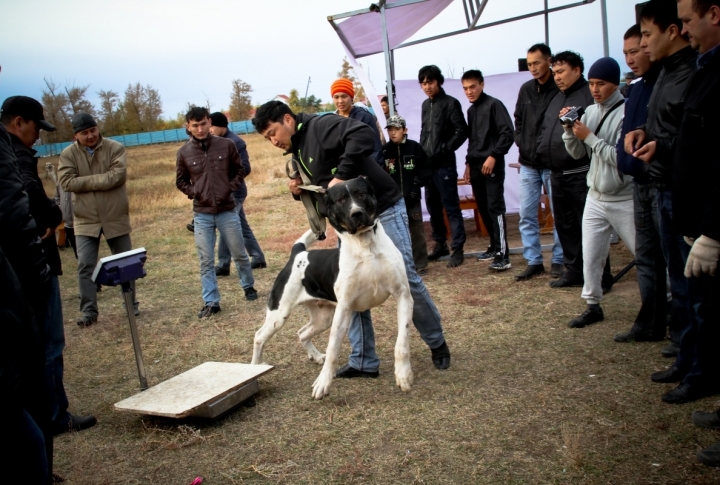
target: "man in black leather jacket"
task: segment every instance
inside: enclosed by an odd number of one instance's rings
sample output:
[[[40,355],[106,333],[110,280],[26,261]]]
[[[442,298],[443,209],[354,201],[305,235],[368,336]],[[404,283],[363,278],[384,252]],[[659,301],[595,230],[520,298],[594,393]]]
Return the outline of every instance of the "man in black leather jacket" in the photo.
[[[648,104],[648,119],[646,125],[627,134],[625,140],[625,151],[645,162],[644,170],[656,188],[659,219],[659,234],[669,273],[674,307],[682,326],[680,349],[675,364],[668,370],[654,373],[651,378],[654,382],[669,383],[682,381],[691,368],[694,357],[695,334],[692,330],[698,317],[694,307],[699,301],[692,291],[683,273],[690,249],[679,232],[675,231],[672,226],[673,211],[672,202],[672,170],[674,154],[683,113],[688,86],[696,70],[697,54],[690,46],[686,35],[682,35],[682,24],[677,15],[677,2],[668,0],[652,0],[641,11],[642,48],[646,49],[652,62],[662,62],[663,66]],[[713,393],[717,386],[681,385],[661,396],[664,402],[677,404],[692,401]]]
[[[422,123],[420,143],[427,155],[431,181],[426,187],[426,205],[430,214],[433,240],[437,243],[427,258],[432,261],[449,254],[446,242],[447,229],[444,222],[443,208],[447,214],[451,229],[451,244],[452,254],[447,267],[457,267],[464,261],[463,250],[466,237],[457,188],[458,177],[455,152],[468,138],[468,129],[461,106],[458,100],[446,94],[442,87],[445,78],[437,66],[431,65],[420,69],[418,78],[423,90],[428,97],[422,104]]]

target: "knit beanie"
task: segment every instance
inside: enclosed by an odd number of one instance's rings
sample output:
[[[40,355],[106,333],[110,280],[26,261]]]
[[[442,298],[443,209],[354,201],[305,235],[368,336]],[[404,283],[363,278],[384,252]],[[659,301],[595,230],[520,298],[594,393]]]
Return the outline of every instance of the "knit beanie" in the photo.
[[[97,126],[97,123],[93,117],[89,114],[85,112],[77,112],[72,116],[71,122],[73,133],[77,133],[84,130]]]
[[[226,128],[229,123],[228,119],[224,113],[220,112],[215,112],[210,115],[211,125],[217,127],[221,127]]]
[[[620,68],[616,60],[610,57],[605,57],[596,61],[591,67],[588,73],[587,79],[599,79],[613,84],[618,85],[620,81]]]
[[[340,78],[333,82],[331,86],[331,97],[334,97],[334,95],[341,92],[346,94],[352,98],[354,98],[355,95],[353,83],[348,79],[344,78]]]

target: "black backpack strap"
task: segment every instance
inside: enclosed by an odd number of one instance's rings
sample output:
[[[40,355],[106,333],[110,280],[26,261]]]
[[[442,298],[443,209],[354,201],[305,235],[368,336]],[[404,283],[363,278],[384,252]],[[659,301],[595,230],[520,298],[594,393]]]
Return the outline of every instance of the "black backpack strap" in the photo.
[[[609,115],[616,109],[625,103],[625,99],[623,99],[617,103],[608,110],[602,118],[594,133],[597,136],[601,128]]]

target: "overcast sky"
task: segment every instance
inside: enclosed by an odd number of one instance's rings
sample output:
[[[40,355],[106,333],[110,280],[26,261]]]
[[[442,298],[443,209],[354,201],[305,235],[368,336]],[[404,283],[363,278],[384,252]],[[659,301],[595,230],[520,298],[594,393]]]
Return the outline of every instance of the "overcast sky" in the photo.
[[[130,83],[148,84],[157,89],[162,97],[165,118],[176,116],[189,103],[204,105],[208,100],[212,111],[228,108],[232,80],[238,78],[253,85],[253,103],[261,103],[295,88],[304,96],[308,77],[312,77],[308,94],[330,101],[329,88],[341,65],[344,51],[326,16],[368,7],[369,0],[279,0],[261,1],[239,0],[122,0],[6,0],[0,1],[0,67],[0,100],[19,94],[40,98],[46,77],[61,85],[89,86],[90,100],[97,104],[96,91],[112,90],[122,94]],[[464,69],[479,68],[486,75],[517,71],[517,57],[524,57],[528,46],[545,40],[542,16],[395,51],[397,79],[414,79],[420,66],[435,63],[446,73],[459,77]],[[550,15],[550,44],[554,52],[571,49],[583,54],[588,66],[602,55],[600,1]],[[626,72],[622,54],[622,35],[634,22],[634,0],[608,0],[610,53]],[[480,24],[543,9],[543,0],[490,0]],[[420,38],[465,28],[462,0],[456,0],[412,39]],[[384,92],[385,72],[382,54],[361,59],[378,93]],[[549,0],[550,7],[570,4],[573,0]]]

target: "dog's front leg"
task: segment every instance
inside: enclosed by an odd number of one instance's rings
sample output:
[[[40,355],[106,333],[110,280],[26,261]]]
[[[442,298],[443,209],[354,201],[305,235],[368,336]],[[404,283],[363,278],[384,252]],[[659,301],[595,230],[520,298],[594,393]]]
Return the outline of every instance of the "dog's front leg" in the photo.
[[[261,364],[264,345],[284,324],[286,322],[289,311],[282,312],[279,310],[272,311],[268,310],[266,315],[266,319],[262,327],[255,332],[253,354],[251,364],[255,365]]]
[[[313,384],[313,398],[320,399],[329,394],[331,385],[335,375],[339,351],[341,347],[342,341],[347,332],[352,316],[352,311],[340,304],[336,307],[333,319],[327,348],[323,368],[320,374]]]
[[[396,384],[400,387],[402,391],[410,391],[413,381],[413,374],[410,362],[409,328],[412,323],[413,305],[413,300],[408,289],[404,293],[397,298],[398,304],[397,308],[398,326],[398,335],[395,348],[395,370]]]

